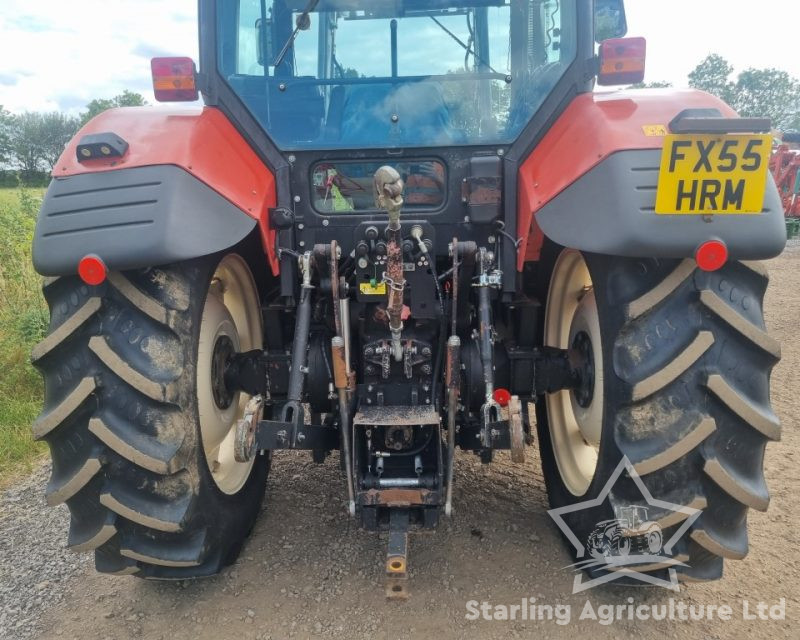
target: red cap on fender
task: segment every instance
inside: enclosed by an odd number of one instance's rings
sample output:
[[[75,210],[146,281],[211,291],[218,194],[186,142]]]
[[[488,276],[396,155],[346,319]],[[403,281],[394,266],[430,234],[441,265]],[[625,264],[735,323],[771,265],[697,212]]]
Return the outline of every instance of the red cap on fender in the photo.
[[[695,253],[695,260],[699,268],[705,271],[715,271],[721,268],[728,261],[728,252],[727,247],[723,241],[719,240],[709,240],[699,246]]]
[[[78,267],[78,273],[80,277],[86,284],[94,286],[100,284],[105,281],[107,273],[106,265],[100,257],[94,254],[88,254],[80,260]]]
[[[506,389],[502,388],[494,389],[493,398],[497,404],[503,407],[507,406],[511,398],[510,392]]]

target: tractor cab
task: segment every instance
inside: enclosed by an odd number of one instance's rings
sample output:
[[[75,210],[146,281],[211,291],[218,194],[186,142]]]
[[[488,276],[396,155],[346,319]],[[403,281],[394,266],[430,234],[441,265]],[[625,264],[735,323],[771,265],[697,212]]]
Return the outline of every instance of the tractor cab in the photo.
[[[357,0],[240,0],[216,5],[217,67],[221,77],[280,149],[288,150],[508,144],[514,141],[575,59],[578,48],[578,21],[576,0],[513,1],[509,0],[383,0],[366,2]]]
[[[640,505],[628,505],[619,509],[619,515],[618,519],[620,526],[627,530],[636,530],[644,523],[648,521],[648,508]]]
[[[599,0],[593,4],[584,0],[242,0],[223,2],[200,0],[201,52],[199,84],[206,104],[222,111],[275,171],[278,208],[292,211],[277,246],[293,250],[336,241],[347,256],[367,242],[371,265],[376,242],[370,234],[385,215],[376,204],[372,183],[376,170],[385,164],[395,168],[404,182],[404,218],[421,222],[434,254],[441,255],[466,221],[485,243],[501,229],[513,229],[518,225],[514,183],[520,163],[574,96],[591,91],[597,71],[594,37],[622,36],[626,28],[622,0]],[[281,273],[283,294],[290,295],[297,282],[293,261],[285,254]],[[516,250],[505,244],[496,254],[503,272],[516,271]],[[379,300],[380,287],[358,292],[360,301]],[[507,277],[502,286],[506,298],[514,297],[515,280]],[[383,274],[366,269],[359,277],[378,282]],[[430,299],[435,293],[428,283],[418,286]],[[434,313],[436,302],[428,299],[423,314]]]

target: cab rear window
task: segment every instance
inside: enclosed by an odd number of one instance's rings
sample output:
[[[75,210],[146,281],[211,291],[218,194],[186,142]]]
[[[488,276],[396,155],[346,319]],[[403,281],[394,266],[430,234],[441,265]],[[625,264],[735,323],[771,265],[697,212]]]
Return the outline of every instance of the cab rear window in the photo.
[[[311,189],[314,208],[319,212],[325,214],[342,214],[372,211],[376,209],[373,181],[374,174],[386,162],[370,161],[365,162],[357,161],[329,162],[319,162],[311,170]],[[413,161],[393,163],[393,167],[397,169],[405,183],[404,209],[436,209],[444,204],[446,197],[446,184],[445,167],[441,162],[434,160]]]

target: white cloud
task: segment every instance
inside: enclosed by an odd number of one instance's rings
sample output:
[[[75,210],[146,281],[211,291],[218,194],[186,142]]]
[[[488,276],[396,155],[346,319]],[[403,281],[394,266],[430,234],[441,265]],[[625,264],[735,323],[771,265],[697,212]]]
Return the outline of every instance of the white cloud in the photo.
[[[645,36],[648,42],[648,81],[667,80],[678,86],[686,86],[688,73],[710,53],[718,53],[734,65],[737,72],[749,67],[777,67],[800,79],[800,57],[793,50],[798,38],[797,26],[800,21],[800,2],[794,0],[626,0],[630,36]]]
[[[155,53],[197,56],[196,2],[189,0],[173,3],[156,0],[34,0],[3,0],[3,12],[0,16],[0,104],[12,111],[61,109],[77,113],[91,99],[112,97],[126,89],[141,92],[152,102],[149,57]]]
[[[62,109],[77,113],[91,98],[112,97],[125,89],[142,92],[151,102],[149,57],[158,54],[188,55],[197,58],[196,0],[3,0],[0,21],[0,104],[13,111]],[[666,80],[684,86],[688,72],[709,53],[716,52],[729,59],[739,71],[749,66],[781,68],[800,78],[800,56],[793,54],[797,25],[800,20],[800,3],[794,0],[627,0],[630,35],[644,35],[648,40],[648,80]]]

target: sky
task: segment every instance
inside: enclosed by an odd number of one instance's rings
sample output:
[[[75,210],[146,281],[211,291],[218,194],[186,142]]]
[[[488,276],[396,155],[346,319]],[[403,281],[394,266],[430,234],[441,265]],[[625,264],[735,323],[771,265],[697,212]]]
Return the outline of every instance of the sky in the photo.
[[[152,102],[149,59],[155,56],[188,55],[197,58],[196,0],[0,0],[0,105],[13,112],[29,110],[60,110],[76,114],[93,98],[109,98],[127,89],[142,93]],[[669,81],[678,86],[686,86],[688,73],[709,53],[720,53],[739,71],[748,67],[779,67],[800,79],[800,55],[796,54],[797,26],[800,22],[800,1],[794,0],[626,0],[630,35],[645,36],[648,41],[648,81]]]

